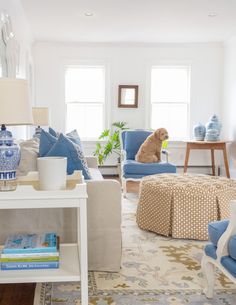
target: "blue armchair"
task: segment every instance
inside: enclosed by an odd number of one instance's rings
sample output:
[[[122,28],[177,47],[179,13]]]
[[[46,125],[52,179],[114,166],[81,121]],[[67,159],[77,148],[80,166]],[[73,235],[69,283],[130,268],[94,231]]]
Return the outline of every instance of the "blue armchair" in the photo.
[[[176,166],[172,165],[173,164],[168,163],[168,151],[161,151],[166,157],[166,162],[162,161],[158,163],[142,163],[135,161],[135,157],[141,145],[152,132],[147,130],[125,130],[120,133],[121,151],[122,155],[121,156],[121,172],[122,188],[125,197],[126,195],[126,182],[130,180],[131,181],[138,181],[145,176],[156,174],[169,173],[176,173]]]
[[[232,282],[236,283],[236,201],[230,201],[230,220],[217,221],[209,223],[208,228],[210,243],[205,246],[204,253],[202,260],[202,270],[205,277],[207,281],[207,285],[204,291],[206,297],[211,298],[213,297],[214,281],[214,272],[215,266],[222,271]]]

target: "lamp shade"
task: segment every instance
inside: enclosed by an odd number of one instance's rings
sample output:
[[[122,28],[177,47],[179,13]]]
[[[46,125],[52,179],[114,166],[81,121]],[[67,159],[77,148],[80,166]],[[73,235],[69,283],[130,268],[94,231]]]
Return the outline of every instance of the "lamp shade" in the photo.
[[[34,107],[32,108],[33,114],[33,124],[39,126],[45,126],[49,125],[49,109],[45,107]]]
[[[30,125],[33,123],[32,112],[30,103],[29,98],[29,91],[28,84],[27,80],[22,79],[0,78],[0,124],[13,125]]]

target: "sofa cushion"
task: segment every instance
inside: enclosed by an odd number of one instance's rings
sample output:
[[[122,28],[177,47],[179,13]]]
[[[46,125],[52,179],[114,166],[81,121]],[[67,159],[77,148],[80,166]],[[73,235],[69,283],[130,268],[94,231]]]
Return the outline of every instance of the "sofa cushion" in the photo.
[[[39,155],[40,157],[44,157],[52,147],[57,141],[57,138],[53,136],[49,133],[45,131],[42,129],[40,138],[39,151]]]
[[[220,220],[222,221],[217,221],[211,222],[208,224],[208,228],[209,238],[213,245],[217,247],[217,244],[219,239],[223,233],[224,233],[228,226],[229,222],[228,220]]]
[[[139,130],[131,130],[122,133],[122,138],[124,142],[124,148],[127,154],[127,159],[129,159],[134,160],[137,153],[141,145],[152,132],[151,131]]]
[[[91,179],[90,173],[87,164],[86,160],[80,146],[72,142],[72,141],[62,134],[61,133],[57,141],[52,147],[46,155],[47,156],[62,156],[67,157],[67,174],[71,174],[76,170],[82,170],[85,179]]]
[[[214,259],[218,258],[217,257],[216,253],[217,247],[216,247],[211,243],[212,244],[207,244],[204,249],[206,255],[212,257]]]
[[[236,259],[236,235],[234,235],[230,237],[228,244],[228,248],[229,256],[233,258],[235,261]]]
[[[225,256],[221,258],[221,263],[229,273],[235,277],[236,277],[236,261],[230,257],[229,256]]]
[[[133,174],[136,175],[140,175],[142,176],[155,174],[168,173],[176,173],[176,168],[175,166],[171,164],[166,162],[152,163],[141,163],[134,160],[126,160],[124,163],[123,170],[125,175]]]

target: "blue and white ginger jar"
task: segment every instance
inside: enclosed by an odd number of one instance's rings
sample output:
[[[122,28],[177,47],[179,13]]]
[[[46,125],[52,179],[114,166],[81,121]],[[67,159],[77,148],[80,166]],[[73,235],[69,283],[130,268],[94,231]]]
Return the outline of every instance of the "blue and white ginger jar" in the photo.
[[[198,124],[194,126],[193,130],[194,134],[194,137],[196,141],[204,141],[205,136],[206,132],[206,128],[205,127],[202,123],[198,123]]]
[[[218,116],[214,114],[210,119],[210,120],[206,125],[206,133],[208,134],[208,138],[217,139],[212,141],[218,141],[219,139],[222,126],[221,122],[219,120]],[[218,130],[218,136],[217,134],[216,130],[217,132]],[[211,141],[209,140],[205,139],[208,141]],[[212,130],[214,131],[209,131]]]
[[[12,180],[16,179],[16,170],[20,160],[20,149],[18,144],[13,143],[13,141],[12,134],[3,127],[2,128],[0,132],[0,180]]]

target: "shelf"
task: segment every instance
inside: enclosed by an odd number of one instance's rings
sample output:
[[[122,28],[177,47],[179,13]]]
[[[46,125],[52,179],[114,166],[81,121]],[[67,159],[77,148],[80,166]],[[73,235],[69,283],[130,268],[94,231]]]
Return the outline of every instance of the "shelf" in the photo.
[[[78,244],[60,244],[60,265],[59,269],[50,269],[20,270],[6,271],[0,270],[0,283],[20,283],[41,282],[53,282],[76,281],[80,281],[80,270],[79,261]]]

